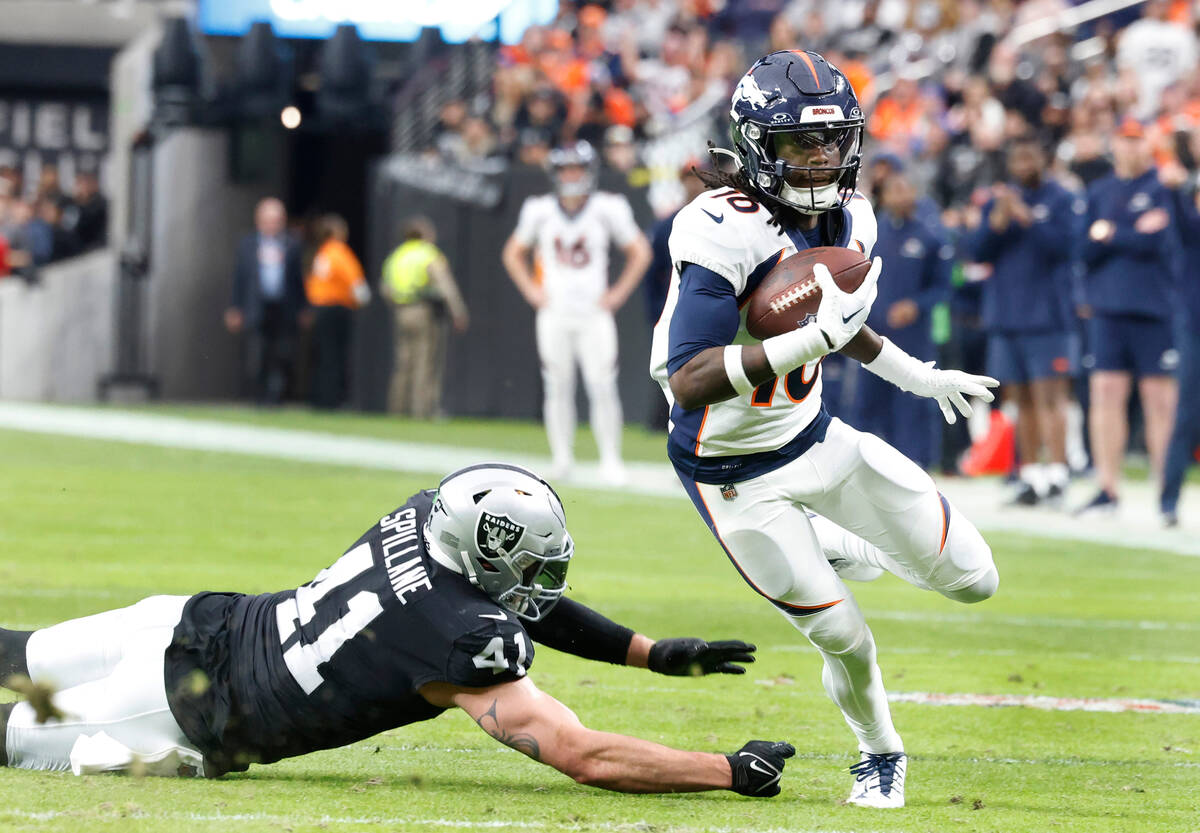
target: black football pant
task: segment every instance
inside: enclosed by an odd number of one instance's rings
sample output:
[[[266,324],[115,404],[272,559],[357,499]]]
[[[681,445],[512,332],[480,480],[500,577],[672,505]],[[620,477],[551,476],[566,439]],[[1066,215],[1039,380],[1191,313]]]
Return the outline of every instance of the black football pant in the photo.
[[[312,341],[314,356],[311,395],[311,401],[314,408],[327,409],[337,408],[345,400],[351,332],[351,322],[352,310],[346,307],[333,305],[315,307]]]

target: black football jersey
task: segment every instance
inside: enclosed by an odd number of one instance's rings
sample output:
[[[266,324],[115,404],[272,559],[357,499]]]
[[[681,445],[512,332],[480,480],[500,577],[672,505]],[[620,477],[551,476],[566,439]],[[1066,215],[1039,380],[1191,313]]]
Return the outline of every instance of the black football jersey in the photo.
[[[301,588],[263,595],[203,593],[189,599],[166,655],[166,681],[172,713],[214,772],[244,770],[251,763],[264,763],[357,741],[384,730],[434,717],[443,710],[422,699],[417,690],[427,682],[442,681],[461,686],[481,687],[522,678],[531,663],[534,650],[520,621],[467,581],[430,558],[421,532],[433,501],[433,492],[421,492],[371,528],[338,560]]]

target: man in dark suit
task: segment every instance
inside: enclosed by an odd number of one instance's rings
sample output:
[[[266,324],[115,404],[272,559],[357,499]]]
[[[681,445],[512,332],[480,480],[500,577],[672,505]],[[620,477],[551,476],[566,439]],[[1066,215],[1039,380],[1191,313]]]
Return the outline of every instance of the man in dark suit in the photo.
[[[265,198],[258,203],[255,214],[256,231],[244,236],[237,249],[231,302],[224,315],[226,328],[233,334],[246,333],[246,369],[258,403],[278,404],[286,391],[294,357],[298,324],[307,307],[302,274],[300,246],[286,233],[286,211],[282,202],[275,198]]]

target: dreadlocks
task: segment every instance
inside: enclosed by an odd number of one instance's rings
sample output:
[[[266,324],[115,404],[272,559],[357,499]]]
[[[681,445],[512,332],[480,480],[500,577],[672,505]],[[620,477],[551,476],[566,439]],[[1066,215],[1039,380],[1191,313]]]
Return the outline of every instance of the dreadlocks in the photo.
[[[724,171],[715,166],[712,170],[700,170],[693,166],[690,171],[709,189],[724,188],[733,189],[762,204],[770,216],[768,224],[777,228],[779,234],[784,234],[783,227],[785,223],[793,224],[798,213],[787,207],[764,200],[747,178],[743,169],[739,167],[736,171]],[[707,142],[709,149],[716,148],[715,144],[711,140]]]

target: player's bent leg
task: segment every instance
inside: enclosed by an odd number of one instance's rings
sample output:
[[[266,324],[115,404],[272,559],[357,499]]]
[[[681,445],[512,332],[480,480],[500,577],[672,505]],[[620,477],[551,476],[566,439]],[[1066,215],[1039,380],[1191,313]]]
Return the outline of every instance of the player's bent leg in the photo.
[[[932,589],[960,602],[981,601],[994,593],[999,583],[991,551],[976,528],[936,488],[929,475],[879,438],[859,432],[835,419],[827,433],[827,440],[813,462],[833,486],[802,499],[814,510],[851,534],[842,543],[852,559],[858,551],[859,557],[884,568],[922,589]],[[878,551],[852,546],[855,537],[865,540]]]
[[[83,774],[111,771],[137,771],[152,775],[197,775],[203,773],[202,755],[194,750],[170,711],[165,690],[163,654],[173,635],[174,625],[143,629],[126,640],[125,654],[107,676],[56,692],[51,699],[62,716],[40,723],[31,704],[22,701],[13,708],[5,728],[5,751],[8,766],[27,769],[67,771]]]
[[[107,677],[124,657],[127,650],[136,645],[139,634],[149,630],[174,627],[178,622],[187,596],[153,596],[127,607],[67,621],[32,633],[26,647],[28,675],[35,683],[45,683],[63,689]]]

